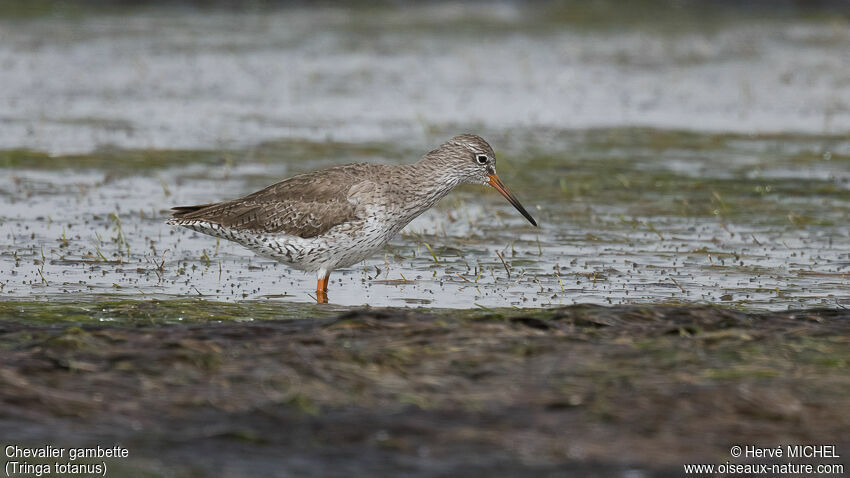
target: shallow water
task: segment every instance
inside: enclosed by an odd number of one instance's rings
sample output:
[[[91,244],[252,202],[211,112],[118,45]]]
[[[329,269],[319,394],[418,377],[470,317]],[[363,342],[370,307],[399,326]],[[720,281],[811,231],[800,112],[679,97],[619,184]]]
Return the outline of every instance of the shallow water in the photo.
[[[607,130],[570,134],[570,149],[521,157],[511,150],[502,154],[502,174],[542,224],[538,230],[530,226],[494,191],[477,187],[462,188],[406,228],[384,254],[332,276],[330,301],[344,305],[424,305],[434,307],[524,307],[575,303],[692,302],[719,302],[762,308],[847,305],[850,253],[846,226],[850,204],[846,155],[833,154],[827,161],[821,151],[799,152],[802,147],[817,148],[825,141],[839,149],[848,147],[846,140],[785,136],[750,138],[731,135],[712,136],[644,130]],[[347,160],[391,161],[403,154],[391,147],[276,143],[246,151],[212,152],[207,162],[141,170],[112,164],[86,170],[16,169],[0,179],[4,211],[1,286],[5,297],[63,298],[87,294],[111,297],[148,297],[197,296],[217,300],[309,301],[315,278],[256,256],[236,245],[163,224],[168,206],[239,196],[264,186],[270,179],[322,166],[339,150],[348,150]],[[286,157],[300,146],[316,158]],[[693,144],[710,140],[710,150]],[[820,174],[808,174],[814,163]],[[181,153],[154,153],[166,157]]]
[[[533,307],[575,303],[708,302],[769,309],[850,306],[850,234],[846,225],[850,211],[850,35],[842,18],[723,17],[694,28],[661,28],[649,21],[626,26],[552,19],[539,12],[504,3],[482,13],[470,7],[428,6],[403,14],[397,10],[298,9],[238,15],[182,10],[147,10],[109,15],[0,20],[0,64],[4,65],[0,150],[0,295],[6,299],[198,297],[230,301],[310,302],[315,278],[255,256],[240,247],[163,224],[170,206],[239,197],[295,173],[352,161],[409,162],[456,133],[470,131],[484,135],[498,152],[500,174],[542,225],[534,230],[494,191],[473,186],[459,190],[409,226],[385,252],[356,267],[333,273],[329,296],[332,304],[446,307]]]

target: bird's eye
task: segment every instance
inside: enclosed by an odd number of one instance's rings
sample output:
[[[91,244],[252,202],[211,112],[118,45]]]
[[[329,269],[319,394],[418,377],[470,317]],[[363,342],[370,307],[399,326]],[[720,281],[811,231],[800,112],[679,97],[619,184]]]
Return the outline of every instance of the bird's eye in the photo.
[[[477,155],[476,158],[477,163],[482,165],[487,163],[488,159],[489,158],[485,155]]]

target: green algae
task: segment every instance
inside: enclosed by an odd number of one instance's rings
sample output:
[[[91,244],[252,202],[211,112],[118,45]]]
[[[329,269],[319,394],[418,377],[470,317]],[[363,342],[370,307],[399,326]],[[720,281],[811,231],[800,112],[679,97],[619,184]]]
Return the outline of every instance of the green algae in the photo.
[[[846,148],[847,140],[838,136],[708,134],[685,131],[624,128],[566,132],[561,136],[575,145],[561,153],[505,152],[501,169],[511,180],[511,186],[528,198],[533,187],[533,201],[560,219],[583,220],[582,205],[623,207],[632,215],[692,218],[717,217],[722,220],[745,220],[773,226],[828,226],[848,217],[850,210],[850,188],[831,178],[802,178],[793,173],[817,165],[825,167],[842,162],[849,155],[829,152],[837,147]],[[347,162],[378,160],[407,163],[416,152],[380,143],[357,144],[295,140],[283,140],[262,144],[247,150],[202,151],[180,150],[105,150],[83,155],[53,155],[27,150],[0,151],[0,168],[22,169],[96,169],[148,173],[183,165],[200,164],[221,167],[240,162],[287,163],[303,170]],[[689,161],[690,172],[670,168],[670,162]],[[743,155],[751,156],[743,166],[729,160]],[[572,203],[568,211],[555,205],[564,202]],[[770,171],[783,171],[780,176],[770,175]],[[799,149],[808,149],[810,153],[800,154]],[[822,201],[832,202],[826,208]]]
[[[66,154],[56,155],[25,149],[0,150],[0,168],[46,170],[59,170],[68,169],[81,170],[94,169],[110,171],[124,171],[136,173],[154,172],[158,170],[196,164],[224,167],[228,167],[237,162],[257,162],[266,164],[280,162],[297,164],[305,162],[312,163],[323,160],[334,163],[342,161],[361,161],[367,158],[400,156],[398,151],[377,143],[349,143],[293,139],[267,142],[245,150],[129,150],[105,148],[86,154]]]
[[[836,221],[847,218],[850,211],[850,188],[840,182],[840,170],[837,177],[808,178],[804,175],[816,162],[819,167],[829,167],[833,156],[829,151],[833,148],[847,148],[847,139],[830,136],[710,134],[633,128],[577,132],[567,138],[577,146],[560,154],[549,153],[517,158],[526,164],[514,172],[513,182],[519,190],[535,183],[535,195],[543,204],[569,201],[572,207],[558,215],[570,220],[587,219],[585,204],[594,207],[617,206],[636,216],[654,216],[690,218],[715,217],[721,220],[737,220],[760,225],[799,227],[809,225],[830,226]],[[687,162],[687,169],[672,168],[671,164]],[[735,162],[742,156],[748,157],[743,165]],[[799,154],[798,149],[809,149],[809,154]]]
[[[225,153],[212,151],[158,150],[103,150],[88,154],[53,155],[35,151],[18,149],[12,150],[0,151],[0,168],[54,170],[70,169],[79,170],[91,169],[114,170],[149,170],[195,163],[224,165],[225,161]]]
[[[284,320],[300,318],[305,316],[322,317],[337,313],[338,309],[331,306],[321,307],[313,304],[245,302],[237,304],[193,299],[147,300],[106,300],[101,297],[86,301],[0,301],[0,320],[4,320],[35,324],[94,324],[141,325],[249,321],[258,320]]]

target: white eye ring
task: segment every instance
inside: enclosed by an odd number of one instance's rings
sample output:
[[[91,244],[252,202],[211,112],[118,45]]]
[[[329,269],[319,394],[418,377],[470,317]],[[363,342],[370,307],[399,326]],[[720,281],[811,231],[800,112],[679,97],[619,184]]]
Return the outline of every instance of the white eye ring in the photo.
[[[487,163],[488,159],[489,158],[485,155],[477,155],[476,158],[477,163],[483,165]]]

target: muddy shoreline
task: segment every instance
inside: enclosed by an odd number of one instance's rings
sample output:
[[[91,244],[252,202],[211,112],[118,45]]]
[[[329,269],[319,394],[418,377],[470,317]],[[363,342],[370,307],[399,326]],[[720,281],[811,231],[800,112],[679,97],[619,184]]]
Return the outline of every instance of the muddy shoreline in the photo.
[[[0,63],[4,67],[0,146],[0,436],[22,446],[126,446],[131,456],[107,463],[112,477],[399,476],[682,476],[683,463],[725,463],[733,445],[831,444],[850,457],[850,294],[850,36],[845,11],[823,1],[810,8],[686,2],[562,2],[441,2],[274,7],[271,1],[230,8],[191,8],[164,1],[137,7],[95,7],[95,2],[41,0],[0,5]],[[238,198],[295,174],[353,162],[409,164],[453,135],[479,133],[497,150],[499,173],[542,226],[533,229],[494,190],[463,186],[405,228],[381,254],[332,276],[329,307],[308,304],[316,280],[226,242],[164,225],[172,206]]]
[[[466,311],[367,309],[328,313],[325,317],[276,320],[252,320],[250,305],[196,303],[207,315],[183,324],[167,319],[194,302],[138,301],[134,303],[83,303],[62,305],[82,311],[71,322],[37,321],[25,314],[25,304],[4,303],[0,315],[0,425],[23,444],[76,446],[120,443],[131,450],[131,458],[111,465],[124,476],[234,476],[369,475],[448,476],[466,475],[553,476],[569,472],[590,476],[680,476],[684,462],[726,462],[731,444],[828,443],[848,451],[846,430],[850,428],[850,311],[841,309],[776,312],[747,312],[711,306],[578,306],[539,310],[488,310]]]

